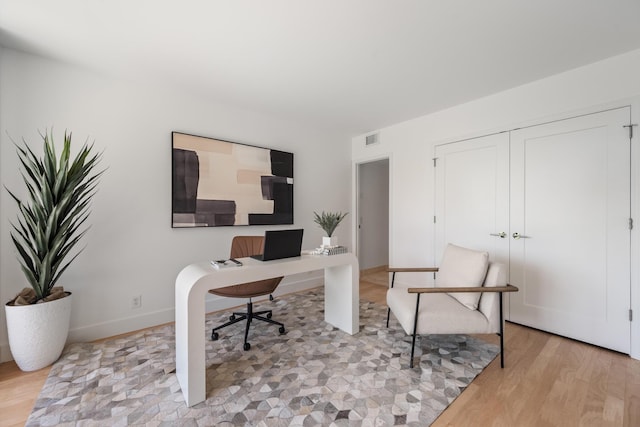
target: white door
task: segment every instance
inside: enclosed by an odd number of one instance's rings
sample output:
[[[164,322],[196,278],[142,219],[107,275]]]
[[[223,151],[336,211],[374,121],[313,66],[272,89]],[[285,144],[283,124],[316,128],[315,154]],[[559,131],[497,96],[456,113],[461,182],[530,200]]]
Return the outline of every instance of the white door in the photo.
[[[629,227],[630,205],[630,142],[628,132],[623,126],[630,123],[630,108],[621,108],[511,132],[510,217],[510,282],[521,290],[511,295],[509,320],[626,353],[630,352],[630,232]]]
[[[445,245],[450,243],[465,247],[489,252],[491,261],[499,261],[508,265],[509,245],[508,233],[509,229],[508,179],[509,175],[509,133],[501,133],[435,147],[435,198],[435,262],[439,264]]]

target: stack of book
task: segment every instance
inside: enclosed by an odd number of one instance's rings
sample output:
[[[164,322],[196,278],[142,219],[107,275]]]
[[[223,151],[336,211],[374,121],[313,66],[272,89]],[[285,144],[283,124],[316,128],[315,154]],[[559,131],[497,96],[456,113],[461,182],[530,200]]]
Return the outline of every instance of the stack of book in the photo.
[[[233,258],[225,260],[212,260],[211,263],[214,268],[218,269],[232,267],[238,267],[243,266],[241,262]]]
[[[346,253],[348,252],[347,248],[343,246],[325,246],[321,248],[320,249],[320,254],[323,255],[334,255]]]

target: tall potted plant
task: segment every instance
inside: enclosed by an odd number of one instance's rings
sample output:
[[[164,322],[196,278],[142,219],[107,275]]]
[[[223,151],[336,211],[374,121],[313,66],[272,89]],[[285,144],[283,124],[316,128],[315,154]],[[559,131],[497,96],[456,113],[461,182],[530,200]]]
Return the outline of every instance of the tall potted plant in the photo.
[[[337,246],[337,237],[332,237],[333,233],[342,220],[346,217],[348,213],[336,212],[338,213],[326,212],[322,211],[321,215],[314,211],[314,222],[317,224],[325,231],[326,235],[323,239],[323,247]]]
[[[43,154],[40,158],[23,141],[23,146],[16,145],[21,168],[21,174],[28,193],[23,200],[8,189],[7,190],[18,206],[18,223],[11,223],[11,237],[16,249],[21,268],[30,286],[5,305],[9,343],[14,360],[23,371],[32,371],[50,365],[60,356],[68,335],[71,304],[71,293],[56,285],[60,277],[82,250],[71,252],[87,231],[83,226],[89,215],[90,202],[95,193],[98,180],[104,171],[94,172],[102,153],[92,154],[93,146],[85,143],[75,157],[71,159],[71,133],[65,132],[62,150],[57,156],[52,133],[43,135]]]

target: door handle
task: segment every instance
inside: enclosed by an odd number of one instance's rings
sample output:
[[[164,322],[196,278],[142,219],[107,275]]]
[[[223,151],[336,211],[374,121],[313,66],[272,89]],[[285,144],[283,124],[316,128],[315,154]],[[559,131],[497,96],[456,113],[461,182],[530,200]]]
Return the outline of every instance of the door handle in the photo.
[[[490,236],[501,237],[499,238],[504,238],[508,235],[504,232],[499,232],[501,233],[490,233]]]
[[[529,236],[521,235],[517,232],[516,232],[514,233],[513,233],[512,237],[517,240],[523,238],[530,238]]]

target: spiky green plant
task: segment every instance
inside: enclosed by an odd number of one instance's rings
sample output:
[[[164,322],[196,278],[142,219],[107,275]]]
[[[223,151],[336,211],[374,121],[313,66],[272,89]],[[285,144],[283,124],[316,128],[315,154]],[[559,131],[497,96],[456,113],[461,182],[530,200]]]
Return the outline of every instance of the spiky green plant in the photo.
[[[329,212],[325,213],[324,211],[320,214],[314,212],[314,222],[320,226],[324,230],[328,237],[331,237],[333,233],[341,221],[346,217],[348,213],[341,213],[343,212],[333,213]]]
[[[21,175],[28,191],[28,197],[23,201],[8,189],[7,190],[18,206],[19,210],[17,224],[12,223],[11,237],[17,250],[19,263],[38,300],[46,298],[62,274],[81,252],[82,248],[71,256],[71,251],[84,235],[89,228],[80,229],[90,214],[90,202],[95,193],[98,179],[105,170],[93,173],[103,153],[92,154],[93,146],[85,142],[76,156],[71,160],[71,133],[65,132],[62,152],[57,157],[52,133],[42,135],[44,152],[42,159],[38,157],[23,140],[23,147],[16,144],[18,157],[22,165]]]

